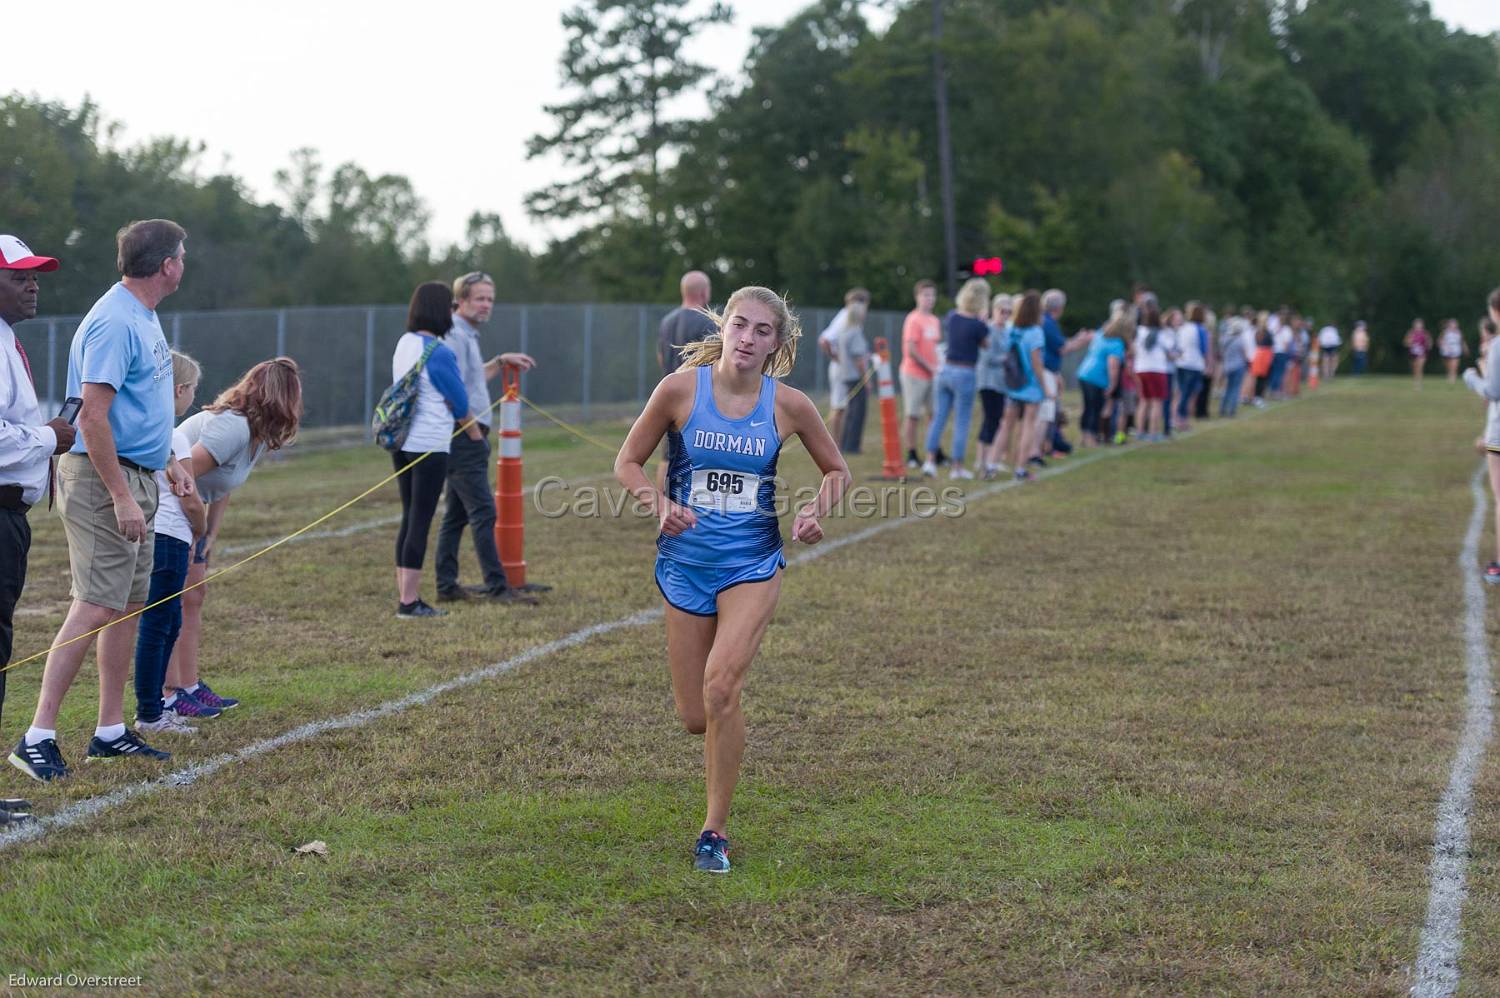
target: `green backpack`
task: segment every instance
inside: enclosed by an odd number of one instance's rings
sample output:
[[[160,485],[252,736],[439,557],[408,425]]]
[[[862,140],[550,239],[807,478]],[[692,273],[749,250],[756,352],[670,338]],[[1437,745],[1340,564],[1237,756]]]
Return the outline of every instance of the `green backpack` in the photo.
[[[401,450],[409,434],[419,390],[419,380],[421,372],[440,341],[434,338],[424,349],[417,363],[404,375],[384,391],[375,407],[372,420],[372,431],[376,443],[392,452]]]

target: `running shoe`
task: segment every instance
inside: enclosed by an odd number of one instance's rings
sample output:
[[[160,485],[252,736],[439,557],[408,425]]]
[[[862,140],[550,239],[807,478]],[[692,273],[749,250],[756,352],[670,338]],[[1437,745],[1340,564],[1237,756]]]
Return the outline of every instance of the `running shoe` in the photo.
[[[950,480],[971,480],[975,478],[974,472],[962,466],[955,466],[950,473]]]
[[[95,735],[90,741],[85,758],[85,762],[100,761],[135,755],[160,761],[170,759],[171,753],[155,749],[146,744],[138,735],[127,729],[124,735],[107,742]]]
[[[236,707],[241,703],[238,699],[220,696],[210,689],[207,683],[200,681],[196,689],[191,691],[191,695],[205,706],[226,710]]]
[[[420,599],[410,604],[399,604],[396,614],[397,619],[411,619],[434,618],[448,615],[448,611],[430,606]]]
[[[1047,460],[1038,455],[1032,457],[1028,460],[1028,464],[1040,468],[1045,468],[1048,464]]]
[[[15,816],[29,816],[32,812],[31,802],[20,798],[6,798],[0,800],[0,814],[9,814]]]
[[[1500,561],[1488,563],[1483,574],[1484,581],[1488,584],[1500,584]]]
[[[695,848],[694,868],[698,871],[719,874],[729,873],[730,869],[728,854],[730,846],[728,839],[711,830],[705,830],[700,835]]]
[[[0,810],[0,831],[28,824],[34,820],[30,813],[9,812]]]
[[[924,478],[936,478],[938,471],[936,464],[930,460],[921,465],[921,473]]]
[[[178,735],[194,735],[199,731],[197,727],[187,724],[179,714],[169,710],[164,710],[157,721],[144,721],[138,718],[134,722],[134,727],[137,732],[154,734],[163,733]]]
[[[69,772],[55,739],[46,739],[34,745],[28,745],[23,737],[9,757],[9,762],[38,782],[48,782],[68,776]]]
[[[1014,480],[1018,482],[1032,481],[1032,476],[1029,471],[1024,468],[1017,468],[1014,473]]]
[[[219,708],[211,707],[199,699],[193,694],[179,688],[173,688],[177,698],[170,704],[164,705],[164,713],[171,712],[181,717],[212,718],[219,716],[223,711]]]
[[[1115,445],[1124,445],[1127,441],[1127,434],[1123,431],[1118,431],[1114,436],[1113,441]]]

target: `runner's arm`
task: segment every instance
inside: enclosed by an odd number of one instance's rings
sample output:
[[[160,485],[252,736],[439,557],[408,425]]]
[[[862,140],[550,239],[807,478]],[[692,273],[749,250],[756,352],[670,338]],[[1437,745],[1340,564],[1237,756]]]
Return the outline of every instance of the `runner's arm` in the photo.
[[[690,383],[696,379],[696,368],[691,368],[686,373],[669,375],[657,385],[641,414],[632,426],[615,460],[614,473],[617,480],[644,507],[657,516],[663,532],[673,536],[696,525],[696,518],[691,509],[672,502],[660,493],[645,473],[644,466],[672,426],[675,416],[685,402]]]

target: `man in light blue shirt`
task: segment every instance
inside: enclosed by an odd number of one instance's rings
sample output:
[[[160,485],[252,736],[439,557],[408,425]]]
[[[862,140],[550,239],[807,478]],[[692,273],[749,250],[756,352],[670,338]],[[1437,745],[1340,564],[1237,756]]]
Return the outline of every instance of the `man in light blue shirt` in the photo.
[[[499,375],[503,366],[512,365],[523,371],[533,368],[535,361],[525,353],[503,353],[485,362],[481,349],[478,327],[489,320],[494,306],[495,287],[490,275],[477,271],[456,279],[453,286],[454,300],[453,326],[444,340],[456,356],[468,398],[470,414],[475,418],[483,436],[476,441],[465,434],[456,435],[450,444],[446,486],[446,510],[437,535],[436,576],[438,600],[485,598],[502,603],[535,602],[510,585],[498,554],[494,532],[496,509],[489,473],[491,458],[489,435],[493,414],[487,381]],[[459,547],[466,528],[471,532],[477,559],[485,579],[481,586],[465,587],[459,583]],[[534,583],[524,588],[534,591],[547,589]]]
[[[170,754],[151,748],[123,723],[123,695],[132,660],[137,618],[120,619],[142,608],[148,594],[154,548],[152,525],[158,501],[155,471],[164,469],[176,495],[190,494],[192,482],[170,458],[174,399],[171,355],[155,311],[160,302],[178,288],[183,276],[185,231],[173,221],[156,219],[129,224],[118,233],[118,266],[123,279],[100,298],[76,331],[69,354],[68,392],[82,398],[77,441],[58,463],[57,498],[69,547],[72,604],[47,660],[34,721],[8,760],[40,782],[69,775],[56,738],[55,724],[63,698],[77,674],[99,628],[100,722],[86,752],[91,760],[130,756],[163,760]]]

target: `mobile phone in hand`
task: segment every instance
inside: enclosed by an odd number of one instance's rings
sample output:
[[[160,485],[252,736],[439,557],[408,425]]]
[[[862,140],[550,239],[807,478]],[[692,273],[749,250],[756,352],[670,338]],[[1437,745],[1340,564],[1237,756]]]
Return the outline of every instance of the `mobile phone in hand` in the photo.
[[[81,409],[82,399],[78,397],[69,397],[64,402],[57,418],[64,420],[70,425],[74,425]]]

